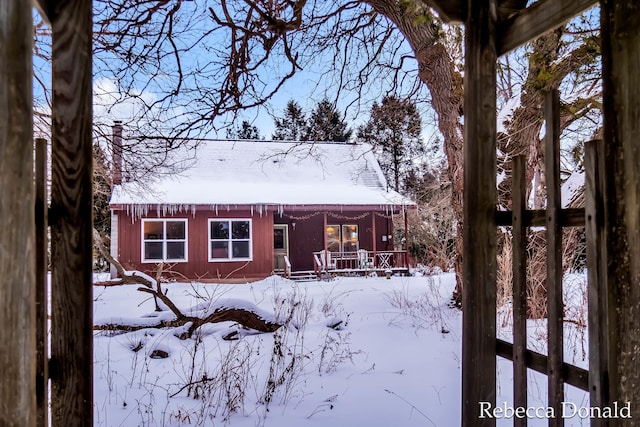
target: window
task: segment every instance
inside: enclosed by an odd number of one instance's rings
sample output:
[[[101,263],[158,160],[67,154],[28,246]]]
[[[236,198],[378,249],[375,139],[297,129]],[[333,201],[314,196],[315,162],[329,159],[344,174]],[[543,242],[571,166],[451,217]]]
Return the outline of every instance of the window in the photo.
[[[327,241],[327,247],[330,252],[356,252],[359,248],[358,225],[327,225],[326,229]]]
[[[341,252],[340,243],[340,225],[327,225],[326,229],[327,239],[327,249],[332,252]]]
[[[239,261],[252,259],[251,223],[251,219],[209,219],[209,261]]]
[[[143,219],[142,222],[143,233],[142,237],[143,241],[142,246],[142,262],[148,262],[168,261],[173,262],[187,261],[187,219]]]
[[[355,252],[359,249],[358,232],[358,225],[342,225],[342,246],[344,252]]]

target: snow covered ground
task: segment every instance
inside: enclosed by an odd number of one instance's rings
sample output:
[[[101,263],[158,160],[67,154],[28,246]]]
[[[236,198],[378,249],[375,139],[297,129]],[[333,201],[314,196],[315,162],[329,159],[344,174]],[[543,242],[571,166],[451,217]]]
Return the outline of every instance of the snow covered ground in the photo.
[[[96,332],[94,340],[95,426],[276,426],[281,427],[316,426],[460,426],[461,398],[461,312],[447,306],[454,284],[453,273],[426,277],[398,277],[340,278],[329,281],[294,283],[275,276],[256,283],[236,285],[173,283],[165,285],[167,295],[182,309],[203,308],[202,304],[229,299],[247,301],[288,324],[275,333],[253,333],[228,322],[205,326],[190,339],[179,339],[177,330],[149,329],[125,333]],[[153,300],[132,285],[94,288],[94,322],[138,324],[157,320]],[[498,404],[510,401],[512,382],[510,362],[498,361]],[[546,382],[543,376],[530,374],[529,406],[546,406]],[[585,366],[582,333],[576,328],[570,336],[566,360]],[[583,392],[567,386],[567,398],[581,408],[589,405]],[[531,322],[531,342],[544,337],[544,324]],[[576,296],[569,295],[569,302],[579,303],[584,278],[575,281]],[[588,421],[576,417],[565,420],[567,426],[588,425]],[[501,316],[502,334],[509,335],[509,321]],[[152,358],[155,349],[166,351],[168,358]],[[222,338],[235,330],[240,338],[231,342]],[[547,425],[547,419],[533,419],[528,425]],[[501,419],[497,425],[512,425],[512,420]]]

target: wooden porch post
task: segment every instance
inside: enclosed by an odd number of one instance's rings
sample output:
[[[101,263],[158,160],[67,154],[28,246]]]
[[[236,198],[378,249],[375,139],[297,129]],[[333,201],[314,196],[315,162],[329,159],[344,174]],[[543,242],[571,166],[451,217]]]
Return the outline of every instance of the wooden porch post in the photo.
[[[640,57],[640,9],[636,0],[601,0],[601,20],[603,75],[604,147],[604,161],[606,173],[604,177],[604,229],[606,246],[607,266],[608,311],[610,347],[609,386],[611,402],[630,403],[632,419],[611,421],[610,425],[636,425],[640,415],[640,358],[637,351],[640,346],[640,329],[638,325],[640,314],[640,142]]]
[[[0,426],[35,426],[36,414],[35,381],[36,377],[35,308],[35,235],[33,161],[32,86],[32,26],[31,3],[21,0],[2,0],[0,4],[0,188],[2,192],[0,206],[0,300],[3,304],[0,314],[0,370],[2,377],[0,384]]]
[[[408,217],[406,209],[403,209],[404,223],[404,227],[405,249],[405,258],[404,256],[405,266],[403,267],[409,268],[408,257],[409,259],[409,249],[408,228]]]
[[[329,258],[328,251],[327,227],[327,213],[325,210],[323,213],[323,245],[325,253],[324,252],[325,261],[324,259],[325,264],[325,268],[328,272],[329,267],[328,258]]]
[[[376,218],[375,211],[373,211],[372,214],[372,226],[373,242],[372,249],[373,253],[372,257],[373,261],[373,267],[375,267],[376,263],[377,242],[376,222]]]
[[[52,426],[93,426],[92,288],[92,2],[84,0],[50,0],[48,14],[52,27],[52,178],[50,222],[52,245],[52,347],[50,368],[52,400]]]
[[[468,10],[465,28],[465,90],[464,109],[465,115],[464,138],[464,215],[463,234],[464,242],[463,265],[462,416],[462,426],[495,426],[495,418],[480,418],[480,402],[486,402],[494,408],[496,400],[496,166],[496,22],[497,17],[496,0],[468,1]]]

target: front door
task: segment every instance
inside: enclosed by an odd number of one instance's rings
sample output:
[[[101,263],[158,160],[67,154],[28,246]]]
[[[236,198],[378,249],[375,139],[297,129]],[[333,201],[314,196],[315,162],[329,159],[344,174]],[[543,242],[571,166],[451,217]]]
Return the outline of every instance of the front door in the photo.
[[[288,224],[274,224],[274,272],[283,272],[285,269],[284,255],[288,257],[289,253]]]

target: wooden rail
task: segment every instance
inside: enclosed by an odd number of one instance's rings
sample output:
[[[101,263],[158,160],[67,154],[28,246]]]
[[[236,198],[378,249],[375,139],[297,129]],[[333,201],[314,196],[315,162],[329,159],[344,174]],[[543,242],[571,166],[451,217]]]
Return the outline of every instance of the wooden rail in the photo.
[[[329,266],[328,270],[337,272],[344,271],[360,272],[373,271],[383,271],[387,269],[393,270],[406,270],[409,268],[407,251],[403,250],[379,251],[364,251],[360,252],[331,252],[328,256],[322,251],[313,252],[314,260],[314,267],[317,273],[323,272],[325,263]]]
[[[561,371],[564,382],[585,391],[589,391],[589,375],[588,371],[582,368],[563,362]],[[524,360],[527,367],[535,371],[547,375],[548,356],[528,349],[524,351],[525,358]],[[496,354],[508,360],[514,360],[514,345],[501,339],[496,339]]]

